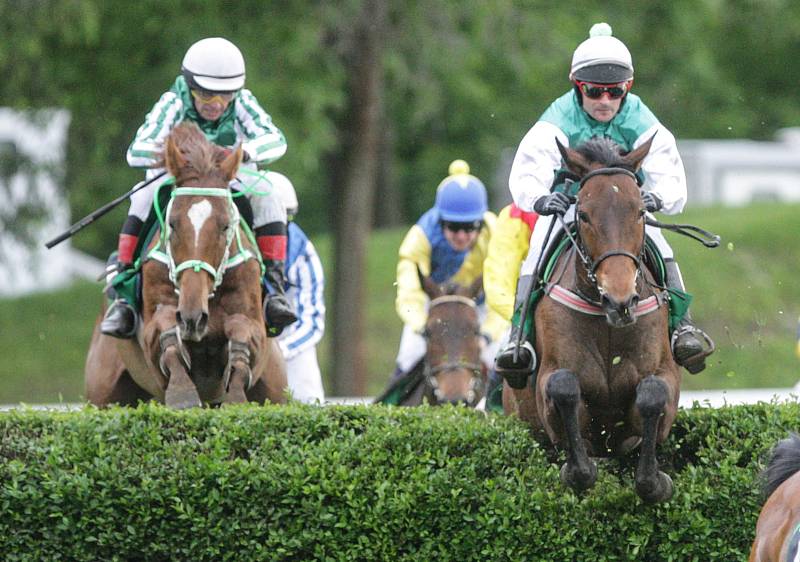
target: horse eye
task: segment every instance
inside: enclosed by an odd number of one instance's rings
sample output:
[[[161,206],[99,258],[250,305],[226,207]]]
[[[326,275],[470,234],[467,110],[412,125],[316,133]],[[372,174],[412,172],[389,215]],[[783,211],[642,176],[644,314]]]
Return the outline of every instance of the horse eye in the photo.
[[[590,223],[589,216],[585,212],[581,211],[579,213],[579,220],[586,223]]]

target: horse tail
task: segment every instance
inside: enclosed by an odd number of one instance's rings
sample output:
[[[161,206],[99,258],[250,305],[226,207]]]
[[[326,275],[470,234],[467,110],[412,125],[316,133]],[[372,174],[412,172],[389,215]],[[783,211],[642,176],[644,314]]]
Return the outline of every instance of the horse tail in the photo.
[[[762,473],[762,491],[767,498],[786,480],[800,470],[800,436],[795,433],[790,433],[789,437],[782,440],[774,447],[768,464],[766,468]]]

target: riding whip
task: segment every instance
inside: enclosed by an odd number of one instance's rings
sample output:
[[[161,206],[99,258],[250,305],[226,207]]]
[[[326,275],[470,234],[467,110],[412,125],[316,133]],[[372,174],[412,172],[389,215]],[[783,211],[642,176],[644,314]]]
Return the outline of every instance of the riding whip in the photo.
[[[66,231],[55,238],[45,243],[46,248],[50,249],[70,237],[113,209],[123,201],[127,199],[133,194],[166,175],[167,170],[161,172],[149,180],[140,182],[133,187],[132,189],[101,207],[74,224]]]

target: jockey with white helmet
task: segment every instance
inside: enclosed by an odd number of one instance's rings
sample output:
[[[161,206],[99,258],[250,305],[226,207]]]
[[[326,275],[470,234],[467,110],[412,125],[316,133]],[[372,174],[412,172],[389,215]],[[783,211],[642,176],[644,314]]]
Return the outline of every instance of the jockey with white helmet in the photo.
[[[494,228],[495,214],[489,211],[486,188],[478,178],[469,174],[469,166],[462,160],[456,160],[449,166],[449,175],[438,186],[434,206],[425,213],[409,231],[400,246],[397,270],[397,287],[396,310],[404,324],[393,378],[409,374],[424,357],[427,349],[426,341],[422,335],[427,317],[428,297],[421,286],[418,271],[440,284],[451,281],[462,286],[469,285],[482,275],[488,244]],[[485,304],[481,303],[478,308],[482,319],[481,330],[489,342],[482,352],[482,359],[487,366],[491,366],[496,350],[496,343],[506,327],[503,319],[495,312],[486,310]]]
[[[324,274],[321,262],[314,246],[300,227],[292,220],[298,210],[298,200],[294,187],[287,177],[275,172],[267,172],[266,177],[276,190],[289,218],[287,253],[285,268],[286,295],[297,312],[297,321],[285,329],[277,339],[286,363],[288,385],[294,399],[307,403],[322,403],[324,399],[324,390],[316,351],[316,347],[323,337],[326,310],[323,296],[324,286]]]
[[[274,336],[297,319],[284,293],[284,261],[286,257],[286,213],[278,198],[270,195],[268,184],[256,170],[256,165],[265,165],[283,156],[287,147],[283,133],[278,129],[250,91],[245,88],[245,62],[240,50],[231,42],[221,37],[210,37],[196,42],[187,51],[182,62],[181,72],[169,91],[165,92],[147,115],[128,150],[127,159],[130,166],[147,169],[147,178],[152,179],[162,171],[164,142],[174,127],[185,119],[196,123],[210,142],[231,149],[241,143],[243,150],[243,164],[238,178],[231,183],[231,189],[245,193],[245,197],[234,198],[244,218],[251,223],[266,268],[265,282],[268,292],[264,306],[270,336]],[[158,182],[132,194],[130,210],[119,237],[117,261],[119,271],[132,267],[142,227],[150,212]],[[103,334],[129,339],[135,333],[136,317],[133,305],[118,297],[109,309],[101,325]]]
[[[591,28],[590,37],[581,43],[574,52],[569,77],[574,87],[550,105],[521,141],[515,157],[509,179],[509,187],[515,203],[524,211],[535,211],[541,216],[535,225],[527,258],[522,267],[515,308],[520,308],[533,278],[534,268],[543,249],[544,238],[555,215],[564,215],[565,221],[573,221],[574,210],[570,197],[580,183],[567,186],[556,138],[565,146],[575,147],[594,137],[609,137],[628,152],[653,139],[651,147],[642,164],[643,180],[641,192],[644,206],[649,213],[679,214],[687,201],[685,170],[672,133],[662,125],[640,98],[630,92],[633,84],[634,69],[630,52],[621,40],[613,37],[609,24],[599,23]],[[707,335],[693,325],[688,312],[673,334],[672,347],[675,360],[693,374],[705,369],[704,352],[714,350]],[[510,344],[497,356],[496,366],[512,387],[522,388],[536,367],[534,349],[527,341],[518,352],[518,362],[513,360],[519,326],[513,326]],[[683,291],[683,282],[671,248],[659,229],[647,225],[647,234],[658,247],[666,262],[666,285]],[[557,222],[549,242],[554,240],[559,227]]]

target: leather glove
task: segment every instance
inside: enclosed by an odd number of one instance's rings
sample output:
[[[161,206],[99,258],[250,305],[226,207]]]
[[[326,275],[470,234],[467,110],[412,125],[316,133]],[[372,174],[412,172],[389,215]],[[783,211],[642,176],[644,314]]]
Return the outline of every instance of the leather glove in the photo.
[[[659,210],[663,207],[663,202],[658,196],[651,192],[640,188],[641,197],[645,207],[646,211],[651,213],[655,212]]]
[[[571,204],[571,200],[566,194],[559,192],[554,192],[548,195],[540,197],[534,204],[534,211],[541,215],[550,215],[554,214],[565,215]]]

